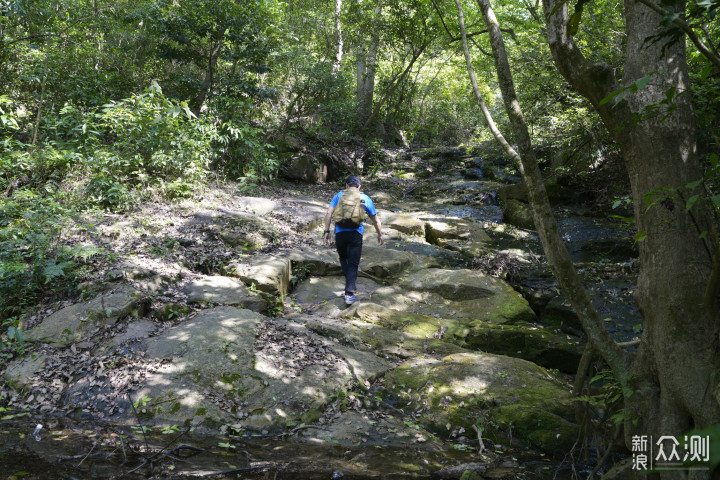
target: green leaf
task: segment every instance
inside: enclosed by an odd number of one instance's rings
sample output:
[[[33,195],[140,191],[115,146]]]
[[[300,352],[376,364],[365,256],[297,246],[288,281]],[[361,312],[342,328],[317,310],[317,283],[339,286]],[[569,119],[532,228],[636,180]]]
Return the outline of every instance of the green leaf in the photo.
[[[714,205],[718,207],[720,207],[720,195],[715,195],[711,197],[711,200]]]
[[[652,76],[656,72],[651,72],[650,74],[635,81],[634,84],[637,88],[638,90],[641,89],[645,88],[648,84],[649,83]]]
[[[692,195],[694,196],[690,197],[686,203],[686,211],[688,211],[692,209],[692,208],[695,204],[700,199],[700,195]]]
[[[685,184],[685,187],[691,190],[692,190],[698,187],[703,181],[703,179],[701,179]]]
[[[623,87],[613,92],[604,98],[599,102],[599,105],[603,105],[607,103],[616,97],[624,92],[629,88],[627,87]],[[618,99],[619,103],[620,99]]]
[[[680,13],[674,12],[666,15],[661,19],[660,24],[664,26],[669,26],[672,22],[680,17]]]
[[[634,244],[635,242],[636,244],[643,241],[647,238],[647,232],[644,230],[640,230],[635,236]]]
[[[711,164],[713,167],[717,167],[720,162],[720,159],[716,153],[711,153],[709,156],[709,160]]]

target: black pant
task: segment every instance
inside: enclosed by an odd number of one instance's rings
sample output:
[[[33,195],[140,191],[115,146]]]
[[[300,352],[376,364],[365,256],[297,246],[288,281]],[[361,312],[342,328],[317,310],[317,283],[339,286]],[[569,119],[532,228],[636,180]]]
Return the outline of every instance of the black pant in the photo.
[[[358,231],[345,231],[336,233],[335,238],[337,251],[339,255],[341,267],[346,280],[345,291],[345,295],[353,294],[356,290],[356,282],[362,250],[363,237]]]

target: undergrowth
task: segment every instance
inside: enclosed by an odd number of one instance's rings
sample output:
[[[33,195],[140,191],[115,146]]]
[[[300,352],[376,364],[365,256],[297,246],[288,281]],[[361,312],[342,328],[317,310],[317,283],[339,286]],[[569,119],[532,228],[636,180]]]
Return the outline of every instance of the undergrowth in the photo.
[[[74,245],[62,235],[76,227],[75,219],[88,210],[127,212],[149,200],[173,200],[191,197],[206,184],[212,169],[248,187],[273,178],[279,166],[268,146],[262,142],[260,130],[242,122],[241,113],[227,115],[236,105],[218,105],[215,110],[198,118],[185,103],[167,98],[156,83],[142,93],[92,109],[66,104],[56,111],[47,113],[40,124],[35,125],[22,107],[6,96],[0,96],[0,323],[0,352],[22,348],[23,313],[48,299],[68,298],[79,292],[78,286],[88,272],[90,259],[101,256],[110,261],[112,253],[91,245]]]

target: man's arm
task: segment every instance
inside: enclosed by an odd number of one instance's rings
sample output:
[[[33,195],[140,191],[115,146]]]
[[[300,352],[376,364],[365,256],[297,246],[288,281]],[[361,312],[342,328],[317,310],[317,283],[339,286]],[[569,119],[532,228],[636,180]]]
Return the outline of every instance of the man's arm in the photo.
[[[379,215],[375,214],[377,215],[370,215],[370,218],[372,221],[377,234],[378,240],[378,244],[382,245],[384,242],[384,240],[382,236],[382,227],[380,222]]]
[[[335,207],[330,206],[327,211],[325,216],[324,223],[324,233],[323,237],[326,244],[328,244],[331,242],[330,227],[332,217]]]

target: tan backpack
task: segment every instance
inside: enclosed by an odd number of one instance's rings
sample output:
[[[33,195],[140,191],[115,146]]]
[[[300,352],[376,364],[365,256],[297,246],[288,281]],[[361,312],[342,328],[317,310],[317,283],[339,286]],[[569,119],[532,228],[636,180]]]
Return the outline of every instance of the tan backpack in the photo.
[[[343,192],[333,213],[333,218],[337,226],[344,228],[358,228],[363,222],[365,210],[362,202],[361,191],[353,189],[348,189]]]

